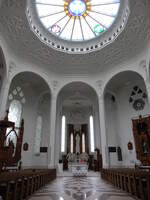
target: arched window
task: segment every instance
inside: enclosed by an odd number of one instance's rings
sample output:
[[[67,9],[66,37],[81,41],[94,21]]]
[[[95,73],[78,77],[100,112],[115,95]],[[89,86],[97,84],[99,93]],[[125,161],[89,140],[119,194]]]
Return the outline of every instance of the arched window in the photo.
[[[15,99],[19,99],[22,104],[25,104],[26,102],[25,96],[23,91],[21,87],[19,86],[18,86],[12,90],[9,94],[8,100],[11,101]]]
[[[34,151],[35,155],[39,155],[40,153],[41,138],[42,128],[42,117],[40,115],[37,117],[36,128],[35,143],[34,147]]]
[[[21,120],[22,110],[22,105],[19,100],[13,100],[10,104],[9,108],[9,112],[8,117],[9,121],[11,121],[15,123],[15,129],[16,133],[15,134],[13,130],[11,133],[10,130],[12,129],[8,128],[10,129],[7,129],[7,133],[8,135],[6,141],[6,145],[10,144],[9,143],[9,141],[13,141],[14,145],[16,146],[17,139],[16,134],[17,133],[18,134],[19,129]],[[10,134],[8,133],[10,132]]]
[[[82,133],[82,153],[85,153],[85,135],[86,134]]]
[[[65,151],[65,141],[66,127],[66,117],[64,116],[62,116],[62,122],[61,135],[61,152],[64,153]]]
[[[91,152],[94,152],[95,147],[94,138],[94,127],[93,116],[90,116],[90,142],[91,148]]]
[[[70,142],[71,146],[70,144],[70,150],[72,154],[73,152],[73,133],[71,133]]]

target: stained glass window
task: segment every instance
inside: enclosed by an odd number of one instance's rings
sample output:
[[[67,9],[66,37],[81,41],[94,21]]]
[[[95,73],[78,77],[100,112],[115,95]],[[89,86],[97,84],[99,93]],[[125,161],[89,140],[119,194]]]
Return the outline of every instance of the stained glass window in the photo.
[[[94,135],[94,125],[93,116],[90,116],[90,140],[91,152],[94,152],[95,148]]]
[[[11,101],[14,99],[19,99],[23,105],[24,103],[25,105],[26,101],[22,88],[19,86],[18,86],[12,91],[10,92],[12,93],[10,93],[8,98],[10,102]]]
[[[51,33],[63,39],[73,41],[82,41],[92,39],[99,36],[109,29],[115,20],[117,16],[119,10],[120,4],[120,0],[55,0],[57,1],[51,0],[35,0],[37,12],[40,19],[45,28]]]
[[[71,153],[73,153],[73,133],[71,133],[70,141],[71,139],[70,143],[71,141],[71,145],[69,146],[71,146],[70,151],[71,149]]]

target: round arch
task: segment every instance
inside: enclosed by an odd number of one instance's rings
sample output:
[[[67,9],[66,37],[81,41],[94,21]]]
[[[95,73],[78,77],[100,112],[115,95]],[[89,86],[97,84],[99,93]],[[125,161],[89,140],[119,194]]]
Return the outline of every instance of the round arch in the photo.
[[[135,75],[140,78],[142,78],[140,79],[144,81],[144,85],[145,83],[144,78],[142,74],[141,74],[136,71],[132,70],[124,70],[119,72],[118,72],[112,75],[105,83],[103,90],[103,94],[105,94],[106,89],[109,84],[114,80],[120,76],[128,74],[130,74],[130,73]]]
[[[113,75],[105,85],[103,92],[104,96],[105,104],[105,119],[107,126],[106,134],[107,136],[107,143],[108,147],[114,146],[117,150],[118,146],[121,149],[122,155],[121,161],[117,154],[109,153],[109,164],[111,167],[120,166],[133,166],[136,161],[136,152],[134,142],[134,138],[132,128],[132,119],[137,117],[140,115],[145,115],[149,113],[150,109],[148,99],[147,90],[144,78],[139,72],[131,70],[125,70],[120,72]],[[134,147],[132,154],[129,154],[127,147],[128,141],[131,141]],[[115,98],[113,98],[113,94],[115,94]],[[129,161],[134,160],[131,162]]]
[[[43,161],[39,163],[39,157],[38,157],[33,153],[35,144],[35,136],[37,119],[40,110],[43,120],[42,122],[43,126],[42,125],[41,143],[44,147],[48,147],[49,143],[50,123],[50,98],[46,98],[44,98],[44,103],[42,102],[39,106],[39,101],[41,100],[44,94],[48,94],[51,98],[51,90],[48,84],[42,76],[36,73],[28,71],[24,71],[16,74],[15,74],[11,80],[9,91],[9,98],[11,93],[13,97],[13,99],[17,99],[22,102],[23,107],[22,118],[23,116],[25,122],[24,129],[24,141],[28,143],[30,148],[29,149],[29,158],[26,157],[25,152],[22,152],[22,158],[23,166],[26,166],[28,163],[28,158],[31,162],[31,165],[36,166],[47,166],[48,159],[46,155],[44,156],[40,154],[40,159]],[[20,91],[20,87],[21,88],[24,94],[25,99],[24,104],[21,97],[20,99],[20,93],[22,98],[22,94]],[[7,107],[8,107],[11,101],[8,97]],[[17,95],[16,93],[17,90]]]
[[[2,48],[1,46],[0,49],[0,77],[2,75],[1,79],[2,77],[2,81],[4,81],[5,77],[7,77],[7,72],[6,61],[3,49]]]
[[[28,71],[21,71],[15,74],[13,74],[13,77],[12,75],[10,82],[11,80],[10,86],[11,84],[14,79],[22,74],[28,74],[26,73],[31,74],[32,74],[38,77],[42,80],[43,80],[43,81],[48,87],[50,91],[50,95],[52,90],[52,89],[48,83],[48,81],[46,80],[47,79],[42,76],[41,75],[40,73],[30,70],[26,70]]]
[[[79,83],[84,84],[88,86],[90,88],[96,93],[96,94],[98,98],[98,93],[95,87],[91,84],[89,82],[77,80],[73,80],[75,81],[69,81],[66,83],[62,84],[62,85],[59,89],[57,94],[57,98],[58,97],[61,91],[66,87],[71,84]]]
[[[6,88],[7,82],[7,68],[6,61],[5,57],[4,52],[1,46],[0,47],[0,111],[1,109],[0,117],[4,117],[5,113],[5,104],[7,100]]]
[[[60,154],[61,156],[60,149],[58,152],[58,148],[59,150],[61,146],[61,140],[60,133],[62,120],[62,116],[66,116],[67,129],[69,132],[69,124],[72,124],[72,127],[74,127],[74,130],[80,130],[83,128],[81,128],[83,124],[87,125],[88,130],[87,133],[86,138],[88,138],[89,142],[90,143],[87,143],[89,149],[89,153],[93,153],[91,146],[92,146],[90,138],[91,137],[89,130],[90,132],[89,125],[89,118],[92,114],[94,118],[94,132],[95,148],[101,149],[101,140],[99,122],[99,111],[98,98],[97,91],[89,84],[83,81],[72,81],[68,83],[63,85],[60,89],[57,96],[57,123],[58,125],[56,131],[56,146],[55,150],[56,154],[56,163],[60,158]],[[66,149],[65,153],[67,154],[69,151],[69,141],[71,140],[67,140],[65,145]],[[74,150],[75,152],[75,148],[74,146]]]

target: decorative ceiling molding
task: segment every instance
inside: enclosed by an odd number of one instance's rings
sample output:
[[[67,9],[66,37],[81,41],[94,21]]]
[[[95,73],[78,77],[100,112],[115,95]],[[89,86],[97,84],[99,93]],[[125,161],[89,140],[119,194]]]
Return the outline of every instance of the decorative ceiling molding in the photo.
[[[10,52],[10,53],[23,62],[27,60],[29,64],[30,63],[36,65],[46,71],[50,71],[59,74],[65,74],[68,76],[76,74],[77,77],[78,73],[80,76],[85,74],[90,75],[94,74],[98,74],[115,66],[122,63],[134,58],[134,57],[143,52],[150,40],[150,4],[148,0],[130,0],[130,15],[125,29],[124,30],[113,43],[102,49],[91,53],[82,55],[66,54],[62,52],[53,49],[46,45],[37,38],[30,29],[25,13],[26,9],[26,2],[19,0],[3,0],[0,9],[0,33],[4,39]]]
[[[126,25],[130,12],[128,1],[129,0],[120,0],[120,7],[118,15],[115,21],[111,27],[104,33],[98,37],[95,38],[91,40],[87,40],[80,42],[75,42],[59,39],[61,38],[57,37],[45,29],[40,21],[40,20],[37,13],[35,5],[35,0],[28,0],[27,3],[27,8],[26,13],[29,24],[31,29],[40,40],[45,44],[49,46],[54,49],[64,52],[72,54],[82,54],[92,52],[103,48],[111,43],[117,39],[117,38],[121,33],[124,29]]]

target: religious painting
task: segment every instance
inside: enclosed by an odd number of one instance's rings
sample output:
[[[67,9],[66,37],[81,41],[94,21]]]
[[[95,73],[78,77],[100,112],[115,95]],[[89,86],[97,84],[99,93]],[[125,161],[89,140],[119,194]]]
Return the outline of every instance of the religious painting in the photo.
[[[137,159],[141,161],[143,165],[150,165],[150,116],[146,117],[139,116],[139,118],[138,119],[134,119],[132,120],[133,126],[133,131],[135,143],[137,156]]]
[[[28,143],[24,143],[23,148],[24,151],[28,151],[29,146]]]

